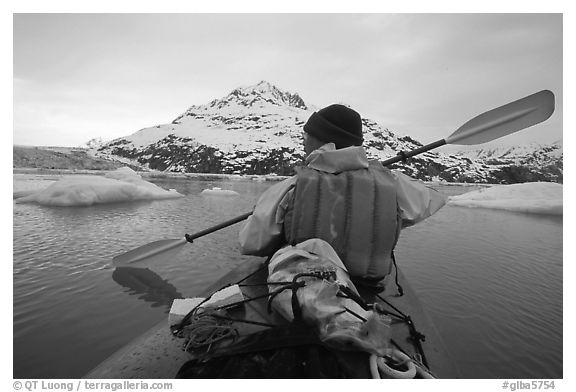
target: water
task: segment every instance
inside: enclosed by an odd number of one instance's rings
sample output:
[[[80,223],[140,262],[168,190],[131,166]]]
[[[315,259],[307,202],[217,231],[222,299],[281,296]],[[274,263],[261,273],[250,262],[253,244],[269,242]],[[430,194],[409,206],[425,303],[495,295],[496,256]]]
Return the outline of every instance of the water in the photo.
[[[240,224],[198,239],[172,260],[157,266],[151,276],[131,276],[119,273],[109,265],[112,257],[140,245],[163,238],[182,238],[183,234],[201,230],[250,210],[258,197],[270,184],[245,180],[199,181],[176,179],[157,179],[155,183],[165,188],[174,188],[187,197],[181,199],[77,208],[57,208],[14,203],[13,211],[14,309],[14,378],[79,378],[112,353],[166,317],[172,298],[196,295],[217,278],[247,258],[239,255],[236,239]],[[562,378],[562,218],[446,206],[430,219],[404,231],[397,247],[397,261],[424,304],[465,378]],[[14,191],[43,187],[58,177],[51,176],[14,175]],[[199,192],[213,186],[236,191],[241,196],[233,198],[203,198]],[[444,187],[441,191],[452,194],[471,190],[463,187]]]
[[[562,269],[562,217],[533,215],[486,209],[473,209],[449,206],[418,226],[404,231],[398,246],[397,256],[409,279],[418,291],[425,307],[443,336],[451,338],[446,341],[451,354],[455,357],[464,377],[471,378],[562,378]],[[420,247],[408,246],[416,242]]]

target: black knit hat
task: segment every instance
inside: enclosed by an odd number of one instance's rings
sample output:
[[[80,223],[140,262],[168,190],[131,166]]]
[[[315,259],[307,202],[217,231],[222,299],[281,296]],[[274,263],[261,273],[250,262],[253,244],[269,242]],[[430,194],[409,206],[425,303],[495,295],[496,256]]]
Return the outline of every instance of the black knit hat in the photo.
[[[361,146],[363,141],[362,125],[361,116],[355,111],[343,105],[337,104],[333,104],[313,113],[303,127],[304,131],[322,141],[327,143],[331,142],[335,143],[336,148],[342,148],[354,145]]]

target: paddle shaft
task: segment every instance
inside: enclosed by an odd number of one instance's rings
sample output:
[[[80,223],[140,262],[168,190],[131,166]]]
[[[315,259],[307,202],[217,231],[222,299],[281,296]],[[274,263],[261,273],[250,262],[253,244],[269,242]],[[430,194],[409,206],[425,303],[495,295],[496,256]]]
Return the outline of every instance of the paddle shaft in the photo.
[[[383,166],[387,166],[400,161],[403,161],[409,158],[427,151],[437,148],[446,144],[446,139],[440,139],[440,140],[407,152],[403,151],[394,157],[381,162]]]
[[[186,234],[185,237],[188,242],[192,242],[195,239],[211,233],[232,225],[246,219],[252,214],[252,210],[239,216],[209,228],[190,235],[191,234]]]

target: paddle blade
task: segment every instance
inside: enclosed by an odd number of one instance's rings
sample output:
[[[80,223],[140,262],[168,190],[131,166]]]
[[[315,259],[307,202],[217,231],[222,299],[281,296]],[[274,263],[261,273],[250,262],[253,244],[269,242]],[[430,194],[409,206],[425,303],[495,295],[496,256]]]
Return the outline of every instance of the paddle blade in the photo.
[[[114,257],[112,261],[116,267],[127,266],[138,268],[144,267],[155,262],[163,261],[175,256],[180,251],[184,245],[188,243],[185,238],[183,239],[168,239],[156,241],[142,246],[120,255]]]
[[[151,303],[155,306],[167,306],[169,309],[174,299],[179,298],[183,298],[183,295],[170,283],[148,268],[116,267],[112,274],[112,278],[115,282],[129,290],[129,295],[138,295],[138,299]]]
[[[537,124],[546,120],[554,113],[554,94],[548,90],[544,90],[521,99],[484,113],[467,122],[451,135],[445,139],[447,144],[468,145],[482,144],[513,133]]]

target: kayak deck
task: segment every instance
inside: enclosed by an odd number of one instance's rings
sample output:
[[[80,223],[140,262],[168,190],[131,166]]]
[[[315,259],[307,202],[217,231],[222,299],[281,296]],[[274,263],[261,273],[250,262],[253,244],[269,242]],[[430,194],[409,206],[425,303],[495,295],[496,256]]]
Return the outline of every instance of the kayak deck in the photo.
[[[184,339],[175,337],[169,328],[168,321],[164,320],[117,352],[86,375],[85,378],[112,379],[120,378],[127,379],[152,379],[175,378],[185,363],[195,358],[190,353],[184,350]],[[267,297],[268,289],[266,285],[267,268],[263,267],[263,259],[254,258],[227,274],[203,293],[205,297],[226,286],[243,280],[241,288],[245,298],[260,298],[245,303],[229,311],[230,318],[251,321],[234,323],[241,336],[256,336],[251,334],[271,329],[266,324],[283,325],[289,324],[274,312],[267,312]],[[429,369],[438,378],[456,378],[457,374],[439,336],[419,302],[415,294],[406,283],[403,276],[400,272],[398,278],[404,290],[404,296],[396,297],[387,290],[378,297],[358,287],[359,292],[366,302],[378,302],[391,312],[409,315],[417,331],[425,336],[425,341],[421,343]],[[396,347],[413,358],[418,352],[408,324],[399,320],[392,323],[392,340]],[[370,378],[368,353],[347,351],[341,353],[347,363],[351,363],[356,377]],[[395,284],[390,291],[396,293]],[[286,339],[289,346],[290,336]]]

